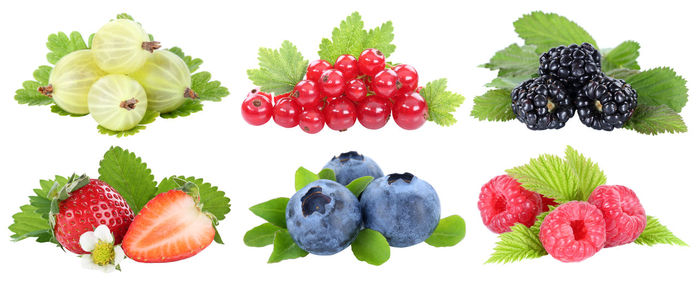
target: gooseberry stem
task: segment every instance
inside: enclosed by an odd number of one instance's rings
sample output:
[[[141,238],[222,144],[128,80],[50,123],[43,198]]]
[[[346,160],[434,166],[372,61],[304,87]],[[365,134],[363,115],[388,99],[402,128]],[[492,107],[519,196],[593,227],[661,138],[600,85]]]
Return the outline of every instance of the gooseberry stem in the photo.
[[[50,84],[46,86],[42,86],[37,89],[37,91],[46,96],[50,98],[52,98],[52,94],[54,90],[52,85]]]
[[[186,88],[184,93],[184,97],[187,98],[194,99],[198,99],[199,97],[200,96],[191,89],[190,88]]]
[[[157,50],[157,49],[161,48],[161,46],[160,42],[156,41],[151,41],[149,42],[143,42],[142,44],[142,48],[147,51],[153,53],[153,51]]]
[[[127,110],[131,110],[135,109],[136,104],[140,101],[135,98],[132,98],[121,102],[120,105],[120,107],[125,109]]]

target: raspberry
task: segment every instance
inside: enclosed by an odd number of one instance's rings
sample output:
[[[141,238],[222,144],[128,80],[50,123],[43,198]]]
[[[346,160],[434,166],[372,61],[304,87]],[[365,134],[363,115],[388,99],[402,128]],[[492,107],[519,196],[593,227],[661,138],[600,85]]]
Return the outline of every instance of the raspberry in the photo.
[[[567,93],[564,84],[559,80],[550,76],[542,76],[537,78],[527,80],[512,90],[511,95],[512,102],[511,107],[518,120],[526,124],[529,129],[534,130],[557,129],[564,127],[565,123],[574,115],[573,101]]]
[[[602,211],[606,224],[606,238],[605,247],[612,247],[633,242],[642,233],[646,226],[646,218],[645,211],[635,193],[630,189],[624,186],[616,185],[601,185],[594,190],[588,201]]]
[[[579,89],[589,81],[594,76],[601,73],[601,55],[590,43],[584,43],[579,46],[575,44],[568,46],[561,46],[550,49],[548,52],[541,55],[540,60],[539,74],[553,76],[564,81],[565,85],[570,89]]]
[[[549,211],[550,210],[549,206],[553,206],[555,207],[559,205],[555,200],[544,196],[540,194],[542,201],[542,211],[545,212]]]
[[[529,227],[533,225],[537,216],[541,211],[541,199],[539,194],[526,190],[514,179],[507,175],[501,175],[492,179],[482,187],[479,197],[478,207],[481,213],[483,223],[492,231],[496,233],[502,233],[511,231],[510,228],[517,223],[521,223]]]
[[[586,202],[573,201],[560,205],[545,217],[540,228],[539,237],[546,251],[554,258],[563,262],[574,262],[581,261],[592,256],[603,248],[606,240],[605,221],[603,214],[597,207]]]
[[[575,103],[580,119],[585,125],[594,129],[610,131],[616,128],[622,128],[625,122],[631,117],[633,112],[637,105],[637,93],[629,84],[622,80],[612,78],[602,75],[598,75],[592,79],[581,89],[576,93]]]

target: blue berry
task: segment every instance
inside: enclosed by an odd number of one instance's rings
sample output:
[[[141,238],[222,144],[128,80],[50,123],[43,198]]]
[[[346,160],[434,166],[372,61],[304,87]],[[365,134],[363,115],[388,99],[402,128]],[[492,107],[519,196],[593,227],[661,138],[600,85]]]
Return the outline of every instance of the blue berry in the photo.
[[[318,180],[311,183],[300,190],[291,198],[286,208],[286,218],[287,228],[294,242],[301,248],[310,253],[318,255],[330,255],[340,252],[351,244],[357,236],[362,226],[362,220],[359,202],[356,196],[344,186],[336,182],[328,180]]]
[[[358,178],[366,176],[370,176],[377,178],[384,176],[384,174],[379,166],[370,158],[364,156],[354,151],[343,153],[338,156],[332,158],[324,167],[324,169],[328,168],[334,171],[336,175],[336,179],[341,185],[346,185]]]
[[[360,202],[365,227],[379,232],[385,236],[390,246],[399,247],[405,247],[421,243],[430,236],[438,225],[440,218],[440,203],[436,192],[430,184],[409,173],[393,174],[376,179],[368,185],[361,195]]]

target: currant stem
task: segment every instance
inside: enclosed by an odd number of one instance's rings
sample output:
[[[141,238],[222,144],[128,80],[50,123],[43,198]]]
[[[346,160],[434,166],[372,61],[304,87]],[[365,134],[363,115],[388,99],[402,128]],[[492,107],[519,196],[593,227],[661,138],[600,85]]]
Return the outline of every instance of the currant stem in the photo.
[[[184,93],[184,97],[186,98],[195,99],[199,99],[199,95],[192,90],[193,89],[187,88],[186,88]]]
[[[156,41],[151,41],[149,42],[143,42],[142,44],[142,48],[147,51],[153,53],[153,51],[157,50],[157,49],[161,48],[161,46],[160,42]]]
[[[135,109],[136,104],[140,101],[135,98],[132,98],[121,102],[120,105],[120,107],[125,109],[127,110],[131,110]]]
[[[46,96],[50,98],[52,98],[52,94],[54,90],[52,85],[50,84],[46,86],[42,86],[37,89],[37,91]]]

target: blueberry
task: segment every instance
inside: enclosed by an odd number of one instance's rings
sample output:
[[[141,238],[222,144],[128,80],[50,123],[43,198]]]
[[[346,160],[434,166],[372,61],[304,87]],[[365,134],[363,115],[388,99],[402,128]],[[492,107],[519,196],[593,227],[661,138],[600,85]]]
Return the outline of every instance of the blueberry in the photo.
[[[336,181],[343,185],[346,185],[358,178],[366,176],[370,176],[377,178],[384,176],[384,174],[379,166],[370,158],[364,156],[354,151],[350,151],[334,157],[324,166],[324,169],[328,168],[334,171],[336,175]]]
[[[440,221],[440,203],[436,192],[430,184],[409,173],[393,174],[376,179],[367,186],[360,198],[360,202],[365,227],[379,232],[384,235],[391,246],[398,247],[405,247],[417,244],[427,239],[434,231]]]
[[[318,255],[330,255],[340,252],[351,244],[357,236],[362,226],[362,220],[359,202],[356,196],[344,186],[336,182],[328,180],[316,180],[295,193],[288,203],[286,210],[286,221],[288,230],[292,238],[297,245],[306,251]]]

